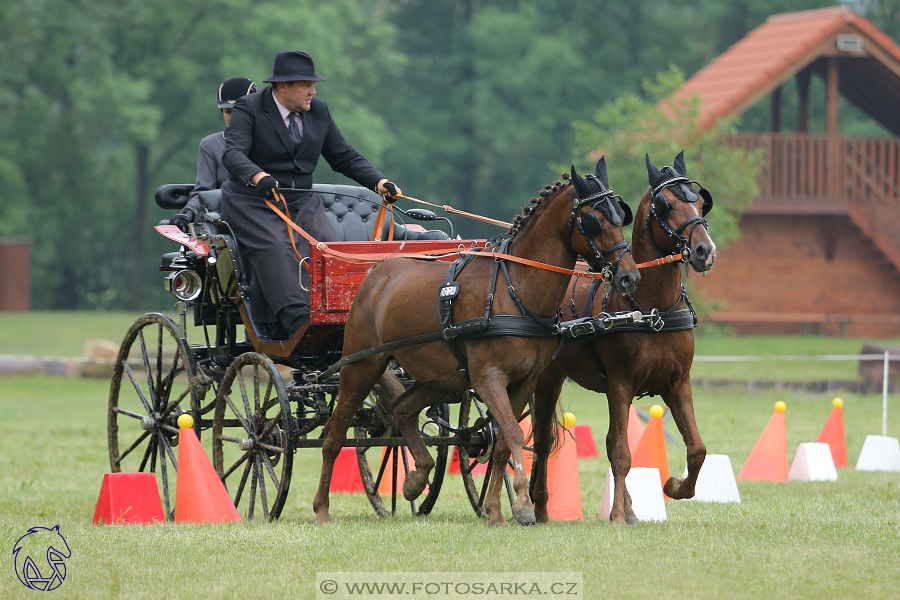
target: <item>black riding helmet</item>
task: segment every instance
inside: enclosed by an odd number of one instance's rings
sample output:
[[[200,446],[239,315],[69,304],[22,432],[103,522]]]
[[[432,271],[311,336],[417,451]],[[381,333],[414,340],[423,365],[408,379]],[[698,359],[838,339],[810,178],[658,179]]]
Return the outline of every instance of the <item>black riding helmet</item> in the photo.
[[[218,108],[222,109],[227,108],[233,108],[234,103],[240,98],[248,94],[254,93],[258,91],[256,84],[251,80],[244,78],[232,78],[220,85],[217,96]]]

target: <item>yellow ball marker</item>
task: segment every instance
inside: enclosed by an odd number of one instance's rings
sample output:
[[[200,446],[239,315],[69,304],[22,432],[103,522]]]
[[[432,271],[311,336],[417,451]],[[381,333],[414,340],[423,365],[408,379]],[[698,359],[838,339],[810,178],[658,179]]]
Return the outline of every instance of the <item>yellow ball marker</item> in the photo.
[[[179,416],[177,421],[178,426],[183,429],[187,429],[192,427],[194,422],[192,416],[186,413]]]
[[[838,397],[837,397],[833,399],[832,404],[834,408],[842,408],[843,404],[843,402],[842,398]]]
[[[786,409],[786,405],[783,401],[779,401],[775,403],[774,408],[775,412],[783,413]]]
[[[650,415],[654,418],[659,418],[663,416],[664,410],[660,405],[653,405],[650,410]]]
[[[573,427],[576,423],[576,418],[574,414],[569,412],[567,412],[562,415],[562,423],[564,427]]]

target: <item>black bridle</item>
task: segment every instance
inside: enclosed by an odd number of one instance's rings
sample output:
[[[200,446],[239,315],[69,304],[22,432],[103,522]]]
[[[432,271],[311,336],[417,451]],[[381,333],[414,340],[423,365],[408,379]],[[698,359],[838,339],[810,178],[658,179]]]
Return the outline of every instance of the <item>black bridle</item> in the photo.
[[[622,218],[616,209],[612,199],[622,200],[610,189],[602,190],[582,199],[578,197],[577,191],[573,189],[573,208],[568,221],[568,231],[571,238],[573,225],[577,224],[578,229],[585,238],[596,259],[600,260],[604,265],[601,270],[604,282],[611,283],[616,274],[619,263],[625,252],[630,252],[629,244],[623,240],[603,250],[599,249],[593,239],[603,232],[602,223],[593,212],[599,204],[605,202],[608,210],[600,209],[605,214],[613,215],[610,220],[615,225],[622,224]],[[608,257],[618,250],[618,254],[612,262]],[[587,206],[591,209],[585,213],[581,213],[580,208]],[[586,179],[594,177],[589,174]]]
[[[650,190],[650,209],[646,224],[649,232],[651,226],[650,217],[652,215],[665,233],[674,241],[676,250],[682,254],[684,263],[690,260],[690,241],[696,226],[702,225],[709,235],[709,229],[708,222],[704,217],[712,206],[712,196],[702,185],[685,176],[675,176],[660,183]],[[702,215],[694,215],[684,221],[677,229],[673,229],[666,221],[660,217],[655,208],[655,200],[659,197],[661,201],[667,203],[662,193],[665,189],[676,185],[689,186],[696,183],[701,189],[700,195],[704,198]],[[687,237],[681,235],[690,226]],[[669,167],[663,167],[664,173]],[[696,202],[696,200],[684,200],[690,202]]]

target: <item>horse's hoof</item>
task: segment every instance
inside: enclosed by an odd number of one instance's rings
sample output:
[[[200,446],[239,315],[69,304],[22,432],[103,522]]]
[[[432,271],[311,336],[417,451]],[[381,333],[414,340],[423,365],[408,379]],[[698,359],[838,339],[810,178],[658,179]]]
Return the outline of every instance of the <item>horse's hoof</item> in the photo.
[[[636,516],[632,515],[630,516],[626,516],[625,519],[625,524],[630,525],[636,525],[640,523],[639,519]]]
[[[406,500],[411,502],[417,499],[421,495],[424,490],[425,485],[418,485],[415,479],[416,479],[414,475],[417,471],[411,471],[403,482],[403,495]]]
[[[493,527],[508,527],[508,522],[504,519],[501,518],[501,520],[495,521],[494,520],[490,521],[490,526]]]
[[[316,518],[316,524],[319,525],[330,523],[331,521],[330,515],[326,512],[322,513],[317,513]]]
[[[670,477],[664,486],[663,490],[666,496],[677,500],[691,498],[694,496],[694,490],[682,489],[685,479]]]
[[[533,509],[525,509],[523,510],[514,510],[514,516],[515,520],[519,525],[526,526],[533,526],[536,524],[536,520],[535,513]]]

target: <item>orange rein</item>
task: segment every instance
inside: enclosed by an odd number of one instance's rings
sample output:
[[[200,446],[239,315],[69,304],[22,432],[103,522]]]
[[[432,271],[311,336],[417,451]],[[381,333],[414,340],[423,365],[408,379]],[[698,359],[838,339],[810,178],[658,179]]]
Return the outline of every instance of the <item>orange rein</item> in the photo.
[[[455,254],[488,257],[503,259],[513,262],[581,278],[592,279],[603,279],[604,274],[580,270],[567,269],[507,254],[496,252],[496,248],[490,253],[461,249],[454,252],[448,252],[436,254],[430,251],[385,254],[377,253],[369,253],[351,254],[342,252],[329,248],[326,243],[317,241],[266,198],[266,203],[289,227],[293,229],[320,251],[324,253],[344,261],[357,264],[374,263],[382,262],[390,258],[438,258]],[[639,264],[638,268],[659,265],[681,260],[681,255],[674,255],[646,263]],[[287,203],[276,189],[275,194],[276,198],[284,204],[287,210]],[[291,235],[291,240],[295,251],[302,260]]]

